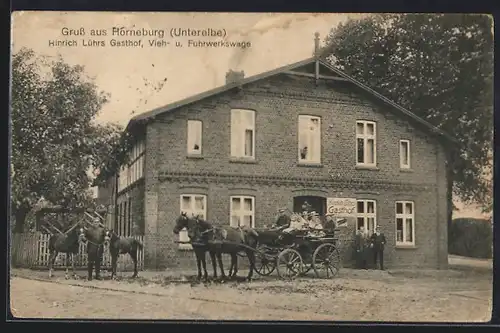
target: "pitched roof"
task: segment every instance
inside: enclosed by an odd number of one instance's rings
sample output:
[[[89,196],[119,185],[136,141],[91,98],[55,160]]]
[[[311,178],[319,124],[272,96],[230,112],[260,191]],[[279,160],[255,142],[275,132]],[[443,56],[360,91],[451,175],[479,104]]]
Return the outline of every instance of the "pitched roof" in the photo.
[[[317,60],[314,56],[304,60],[288,65],[280,67],[270,71],[265,72],[228,84],[200,93],[184,99],[152,110],[138,115],[132,118],[127,126],[127,129],[134,124],[149,121],[161,114],[172,111],[176,109],[201,100],[230,90],[234,88],[273,76],[285,72],[307,65],[312,64]],[[319,58],[318,62],[323,66],[345,80],[355,85],[369,94],[387,104],[404,115],[421,124],[433,133],[443,137],[452,142],[457,142],[457,140],[448,134],[401,106],[343,72]]]

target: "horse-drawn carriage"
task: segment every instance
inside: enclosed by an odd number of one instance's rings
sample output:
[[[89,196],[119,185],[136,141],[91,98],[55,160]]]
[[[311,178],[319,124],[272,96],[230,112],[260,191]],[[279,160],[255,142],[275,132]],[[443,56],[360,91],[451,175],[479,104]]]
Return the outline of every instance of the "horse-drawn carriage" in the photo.
[[[276,228],[256,230],[259,235],[259,245],[256,250],[255,270],[259,275],[268,276],[276,270],[279,277],[287,279],[306,274],[312,269],[317,277],[324,278],[332,278],[337,275],[340,268],[341,261],[335,236],[336,221],[330,216],[321,217],[317,216],[310,216],[308,221],[297,213],[291,215],[292,224],[304,226],[297,228]]]
[[[248,257],[251,267],[247,278],[251,280],[253,271],[263,276],[269,275],[276,269],[280,278],[289,279],[308,273],[312,268],[317,277],[333,278],[337,274],[341,263],[340,254],[337,248],[337,240],[334,235],[337,223],[333,216],[308,216],[307,219],[298,214],[292,214],[290,226],[286,228],[253,229],[249,228],[235,228],[227,226],[217,226],[196,216],[190,217],[183,213],[177,220],[174,233],[178,234],[183,228],[187,229],[189,237],[197,258],[198,268],[198,278],[202,275],[201,266],[203,266],[206,280],[207,276],[204,252],[210,251],[214,268],[214,277],[216,277],[216,269],[215,258],[217,254],[222,276],[224,275],[220,253],[229,253],[232,258],[231,263],[230,276],[237,271],[237,255]]]

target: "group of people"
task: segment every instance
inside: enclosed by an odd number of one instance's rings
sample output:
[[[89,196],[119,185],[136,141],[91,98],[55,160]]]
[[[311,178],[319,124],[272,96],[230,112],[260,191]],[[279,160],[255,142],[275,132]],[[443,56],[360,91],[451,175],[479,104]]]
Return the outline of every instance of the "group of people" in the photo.
[[[286,215],[286,209],[279,209],[279,216],[274,226],[275,227],[288,233],[292,232],[296,230],[310,229],[315,230],[319,230],[323,229],[318,213],[312,210],[312,207],[306,200],[302,206],[302,213],[300,217],[292,219],[287,213]]]
[[[381,232],[378,225],[372,235],[369,235],[365,232],[364,227],[360,227],[357,231],[354,244],[356,263],[357,268],[363,269],[367,269],[370,261],[377,267],[379,266],[381,270],[384,270],[384,249],[386,242],[385,235]],[[292,218],[286,213],[286,209],[280,209],[278,218],[273,227],[281,230],[286,233],[291,233],[296,230],[310,229],[315,230],[323,229],[322,228],[321,222],[319,222],[318,214],[312,210],[312,207],[306,200],[301,208],[302,208],[301,218],[292,220]]]
[[[364,232],[364,227],[360,227],[356,234],[354,246],[355,247],[356,267],[362,269],[368,269],[368,262],[372,261],[376,268],[379,261],[380,265],[380,269],[384,271],[384,263],[383,259],[384,249],[386,242],[385,235],[380,232],[380,228],[377,226],[373,234],[369,236]]]

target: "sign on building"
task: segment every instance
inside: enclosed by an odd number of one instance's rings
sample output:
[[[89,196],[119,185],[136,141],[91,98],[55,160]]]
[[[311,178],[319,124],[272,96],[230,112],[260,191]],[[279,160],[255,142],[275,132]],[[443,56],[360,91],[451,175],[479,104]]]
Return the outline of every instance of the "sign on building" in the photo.
[[[337,217],[355,217],[356,211],[356,198],[327,198],[327,214],[331,214]]]

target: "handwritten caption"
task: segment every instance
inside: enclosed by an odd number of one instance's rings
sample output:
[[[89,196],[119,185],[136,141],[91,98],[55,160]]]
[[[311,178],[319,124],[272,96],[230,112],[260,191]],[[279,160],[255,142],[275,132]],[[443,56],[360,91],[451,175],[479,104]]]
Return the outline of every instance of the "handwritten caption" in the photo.
[[[48,47],[82,47],[97,48],[101,47],[126,48],[165,48],[170,47],[181,48],[185,47],[190,48],[239,48],[243,49],[251,47],[251,42],[240,40],[231,40],[227,38],[227,33],[226,29],[205,28],[201,29],[182,28],[160,29],[114,27],[107,29],[90,29],[82,27],[75,28],[63,27],[60,31],[60,35],[56,38],[48,40]]]

